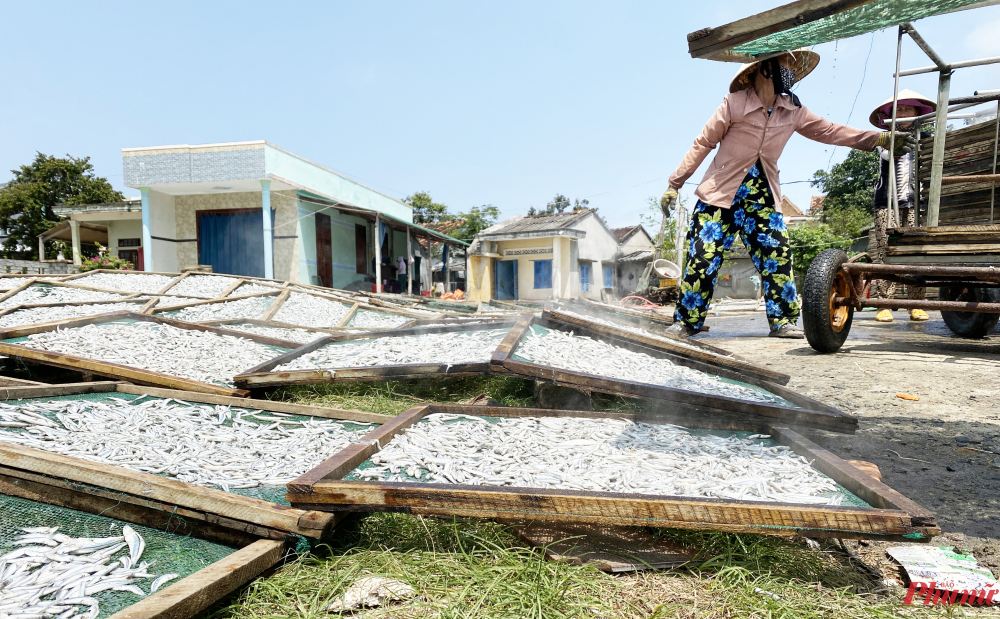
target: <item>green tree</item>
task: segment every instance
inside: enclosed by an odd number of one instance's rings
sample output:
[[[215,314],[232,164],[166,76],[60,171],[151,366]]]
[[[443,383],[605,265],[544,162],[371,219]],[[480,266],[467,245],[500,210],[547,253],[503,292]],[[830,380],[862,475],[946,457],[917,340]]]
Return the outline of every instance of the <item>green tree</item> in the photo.
[[[537,209],[533,206],[529,208],[527,213],[529,216],[542,215],[560,214],[564,212],[572,205],[572,211],[589,209],[589,200],[585,199],[576,199],[572,202],[564,195],[560,193],[555,196],[551,201],[549,201],[544,209]],[[596,207],[592,210],[597,211]]]
[[[62,158],[37,153],[35,159],[29,164],[12,171],[14,178],[0,190],[0,227],[9,233],[3,248],[6,258],[16,255],[39,260],[36,237],[58,223],[59,219],[52,208],[59,204],[78,205],[120,201],[124,199],[124,195],[115,190],[106,179],[95,175],[89,157],[77,158],[68,155]],[[56,247],[51,247],[51,257],[55,257]]]
[[[821,189],[825,196],[823,203],[823,221],[827,222],[829,217],[840,210],[849,209],[866,212],[870,216],[873,211],[874,190],[879,174],[879,157],[877,153],[857,150],[851,150],[844,161],[833,166],[829,172],[817,170],[810,184]]]
[[[435,223],[441,221],[447,221],[454,218],[448,213],[447,205],[435,203],[428,192],[424,191],[406,197],[403,201],[413,207],[413,223],[422,224]]]
[[[836,232],[827,224],[809,226],[795,226],[788,228],[787,232],[793,259],[794,274],[798,284],[802,283],[810,265],[815,258],[821,251],[831,248],[838,248],[848,252],[852,242],[852,238]]]
[[[467,212],[458,214],[457,219],[464,220],[463,224],[454,230],[450,235],[453,237],[470,243],[480,231],[496,223],[499,217],[499,209],[492,205],[484,205],[480,207],[473,207]]]

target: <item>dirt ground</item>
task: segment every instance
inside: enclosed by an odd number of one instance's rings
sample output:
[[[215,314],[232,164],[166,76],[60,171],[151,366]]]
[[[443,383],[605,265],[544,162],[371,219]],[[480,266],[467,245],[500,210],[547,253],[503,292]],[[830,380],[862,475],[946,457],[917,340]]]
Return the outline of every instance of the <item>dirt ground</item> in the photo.
[[[854,436],[821,431],[806,432],[813,440],[843,458],[864,460],[877,464],[886,484],[935,512],[944,535],[931,543],[971,552],[1000,578],[1000,330],[985,340],[965,340],[952,335],[937,312],[930,312],[930,322],[911,323],[907,312],[897,310],[893,324],[875,323],[874,312],[856,313],[849,338],[838,354],[819,355],[803,340],[767,339],[767,323],[763,312],[713,316],[707,322],[711,332],[697,337],[792,376],[788,387],[859,417],[860,429]],[[858,548],[874,562],[884,543]],[[918,395],[919,401],[902,400],[897,394]]]

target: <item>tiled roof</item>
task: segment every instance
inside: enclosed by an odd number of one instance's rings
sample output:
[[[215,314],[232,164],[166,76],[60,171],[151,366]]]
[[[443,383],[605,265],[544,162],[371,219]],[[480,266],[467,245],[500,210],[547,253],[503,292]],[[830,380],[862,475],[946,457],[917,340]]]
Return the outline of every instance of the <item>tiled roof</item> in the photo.
[[[569,228],[592,212],[590,209],[547,215],[523,216],[517,216],[499,223],[480,232],[480,236],[487,237],[497,235],[507,235],[523,233],[534,233],[563,230]]]
[[[640,225],[636,225],[632,226],[617,228],[613,228],[612,232],[619,242],[619,243],[623,242],[641,227]]]

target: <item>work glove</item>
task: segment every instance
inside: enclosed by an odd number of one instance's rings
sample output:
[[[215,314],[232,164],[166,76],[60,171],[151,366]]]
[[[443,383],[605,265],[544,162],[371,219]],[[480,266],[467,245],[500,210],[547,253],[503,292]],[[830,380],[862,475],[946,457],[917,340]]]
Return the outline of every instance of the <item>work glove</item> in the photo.
[[[897,131],[895,135],[894,149],[893,154],[896,158],[913,151],[917,144],[916,138],[911,134]],[[876,147],[888,148],[892,138],[892,131],[881,132],[879,139],[876,143]]]
[[[663,193],[660,202],[661,209],[665,215],[669,217],[675,204],[676,204],[678,197],[677,190],[671,187]]]

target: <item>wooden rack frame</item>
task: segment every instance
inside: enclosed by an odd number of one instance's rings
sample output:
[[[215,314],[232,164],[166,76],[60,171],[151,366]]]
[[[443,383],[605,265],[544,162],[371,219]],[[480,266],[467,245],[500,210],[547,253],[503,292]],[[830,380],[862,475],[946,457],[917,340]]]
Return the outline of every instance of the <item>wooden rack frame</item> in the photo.
[[[622,327],[606,325],[586,318],[591,313],[583,306],[576,305],[566,307],[556,304],[548,304],[544,309],[542,316],[543,321],[578,330],[583,329],[592,334],[625,342],[639,343],[669,353],[678,359],[680,365],[704,369],[679,361],[681,359],[704,362],[732,369],[742,375],[756,376],[771,383],[786,385],[790,379],[789,375],[755,365],[749,360],[722,349],[694,340],[687,340],[680,342],[666,335],[658,335],[652,332],[647,335],[640,334]],[[572,314],[585,316],[581,318]]]
[[[130,504],[116,504],[111,500],[103,500],[72,488],[58,488],[18,481],[13,484],[0,472],[0,493],[42,503],[52,504],[82,512],[100,515],[181,535],[191,535],[237,548],[232,554],[167,586],[112,615],[108,619],[185,619],[196,615],[283,560],[288,551],[289,539],[257,539],[241,531],[229,530],[223,525],[201,525],[168,516],[144,507]]]
[[[766,371],[748,372],[753,366],[715,355],[682,356],[676,352],[677,346],[628,332],[590,323],[594,328],[584,328],[580,319],[572,322],[550,311],[548,319],[526,314],[518,319],[494,352],[489,363],[436,364],[406,364],[364,367],[275,371],[277,367],[333,342],[487,329],[506,327],[512,322],[483,322],[450,326],[421,328],[411,327],[364,334],[347,334],[319,339],[252,368],[233,378],[238,387],[249,389],[299,384],[376,381],[497,374],[549,382],[583,391],[674,402],[709,417],[751,416],[798,426],[816,427],[834,431],[852,433],[857,429],[857,419],[827,405],[792,391],[763,377],[771,378]],[[533,323],[565,331],[572,330],[609,343],[656,357],[668,359],[677,364],[759,387],[790,402],[799,408],[702,393],[647,383],[602,377],[518,360],[512,356]]]
[[[33,348],[20,344],[9,343],[4,340],[63,329],[127,319],[168,325],[182,329],[201,331],[242,338],[263,344],[292,350],[301,344],[247,333],[131,312],[122,311],[80,318],[75,318],[10,328],[0,330],[0,353],[32,362],[96,374],[113,378],[125,379],[136,383],[220,395],[230,395],[247,396],[247,392],[219,385],[198,381],[156,371],[130,367],[121,364]]]
[[[401,364],[370,367],[361,367],[275,371],[275,368],[301,356],[335,342],[364,340],[391,337],[398,337],[502,328],[514,324],[508,323],[481,323],[429,328],[402,328],[358,334],[331,335],[311,342],[248,370],[233,378],[237,385],[247,389],[297,384],[309,384],[335,382],[361,382],[471,376],[490,374],[489,362],[449,364],[445,363],[423,364]]]
[[[857,419],[825,404],[759,377],[759,373],[748,373],[729,362],[722,364],[713,358],[697,359],[680,356],[666,345],[651,344],[626,331],[612,335],[595,328],[583,328],[577,320],[571,330],[594,339],[659,358],[669,359],[673,363],[759,387],[790,402],[799,408],[702,393],[647,383],[604,377],[515,359],[516,348],[534,324],[563,331],[569,330],[568,322],[550,311],[549,316],[558,320],[537,319],[533,314],[524,315],[500,345],[491,359],[491,369],[495,372],[550,382],[584,391],[656,400],[664,400],[696,407],[708,416],[747,415],[786,424],[819,428],[852,434],[857,428]]]
[[[339,519],[339,515],[294,508],[173,479],[0,441],[0,493],[17,494],[18,488],[27,493],[20,496],[71,507],[81,505],[79,499],[71,504],[57,502],[69,492],[85,495],[88,502],[99,506],[122,505],[148,513],[157,512],[165,519],[175,516],[204,527],[219,527],[260,538],[283,539],[291,534],[317,539],[329,532]],[[65,385],[0,389],[3,401],[96,393],[120,393],[293,414],[364,423],[386,424],[393,417],[358,411],[219,396],[111,382],[94,382]]]
[[[251,316],[246,318],[258,318],[270,312],[272,308],[278,300],[277,298],[284,294],[282,290],[276,289],[275,290],[230,297],[219,297],[211,299],[167,305],[163,305],[157,304],[149,308],[146,313],[154,315],[172,311],[182,310],[186,308],[207,305],[215,305],[261,297],[275,297],[269,306],[262,311],[256,316]]]
[[[520,519],[760,533],[766,535],[850,538],[873,538],[904,541],[927,541],[941,532],[931,512],[787,427],[760,420],[709,419],[696,421],[684,415],[644,413],[636,414],[440,404],[432,404],[413,407],[288,485],[288,501],[294,506],[305,509],[354,512],[395,511],[415,514],[507,519]],[[346,476],[401,433],[431,413],[443,413],[506,417],[572,417],[624,419],[649,423],[686,423],[689,427],[769,433],[776,441],[813,462],[813,466],[873,507],[824,506],[675,496],[467,485],[343,480]]]

